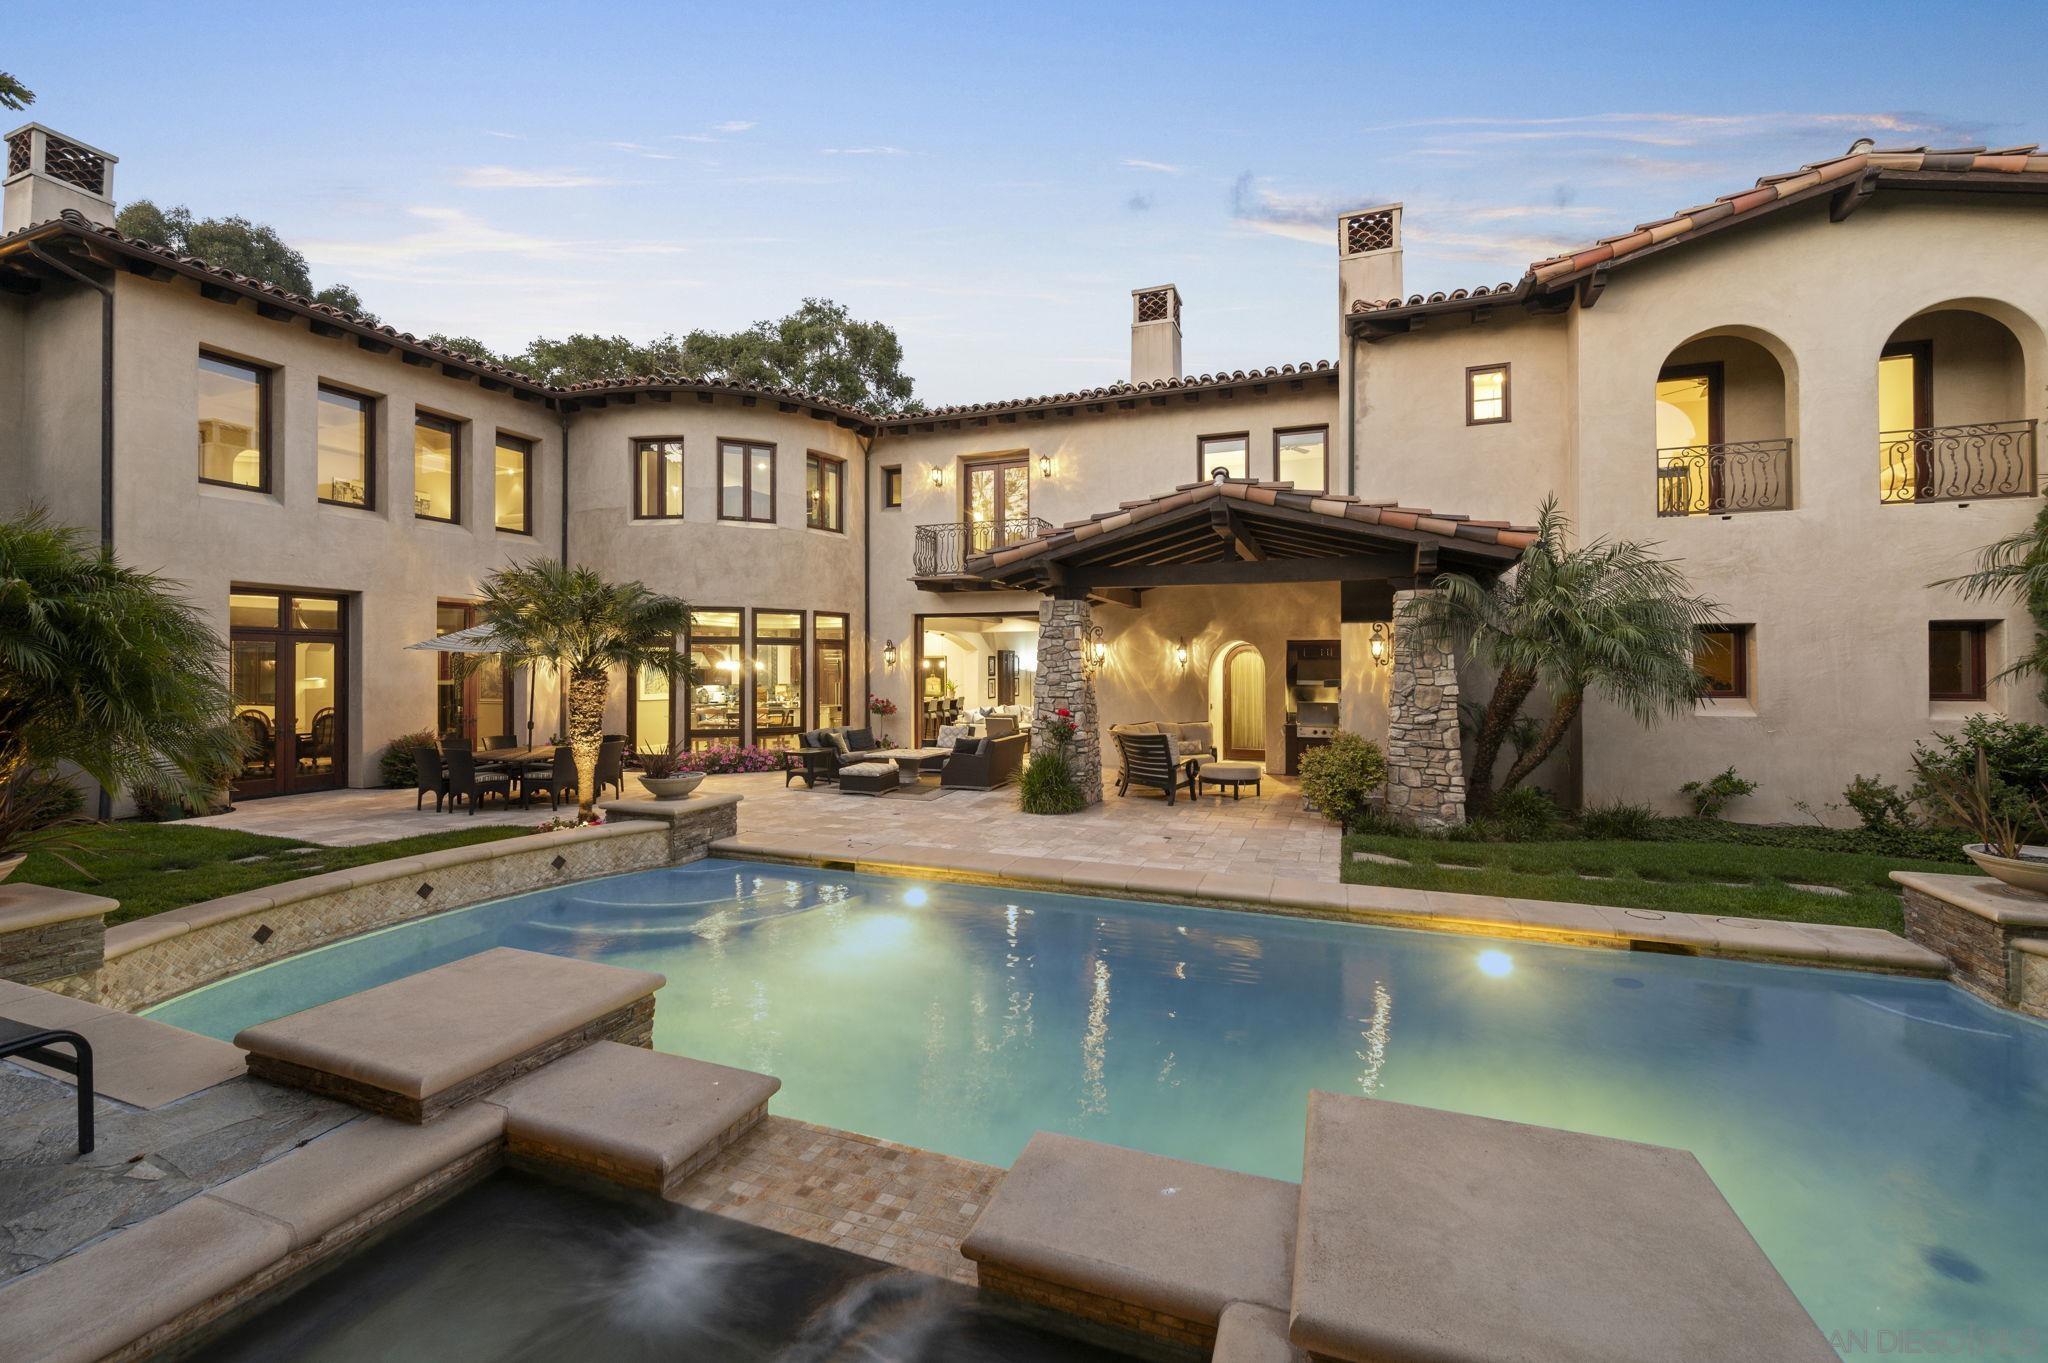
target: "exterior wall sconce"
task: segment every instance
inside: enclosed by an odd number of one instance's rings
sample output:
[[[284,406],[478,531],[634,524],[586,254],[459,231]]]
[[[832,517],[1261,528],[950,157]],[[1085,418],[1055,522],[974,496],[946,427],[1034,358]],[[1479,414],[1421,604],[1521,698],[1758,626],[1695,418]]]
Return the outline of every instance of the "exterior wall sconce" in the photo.
[[[1053,463],[1050,455],[1041,454],[1038,460],[1038,470],[1041,480],[1050,479],[1053,475]]]
[[[892,638],[885,642],[882,652],[882,658],[885,669],[893,670],[897,662],[898,652],[896,643]]]
[[[1188,665],[1189,651],[1184,638],[1174,645],[1173,655],[1176,666],[1179,670],[1185,671]]]
[[[1093,674],[1100,671],[1107,658],[1107,646],[1101,625],[1089,625],[1081,637],[1084,666],[1088,673]]]
[[[1374,621],[1368,647],[1369,653],[1374,664],[1381,667],[1391,666],[1391,651],[1385,623]]]
[[[944,483],[944,467],[940,465],[933,465],[928,472],[928,481],[930,486],[935,489],[943,487]]]

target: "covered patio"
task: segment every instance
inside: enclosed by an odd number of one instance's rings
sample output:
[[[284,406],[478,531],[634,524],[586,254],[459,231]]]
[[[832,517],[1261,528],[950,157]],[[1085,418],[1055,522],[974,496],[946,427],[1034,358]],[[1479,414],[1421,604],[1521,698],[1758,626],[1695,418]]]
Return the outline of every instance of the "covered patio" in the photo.
[[[1200,628],[1235,594],[1239,608],[1286,632],[1288,610],[1302,610],[1305,628],[1337,626],[1342,656],[1342,727],[1384,745],[1390,766],[1388,809],[1425,827],[1463,822],[1465,784],[1460,743],[1458,661],[1449,651],[1394,627],[1404,604],[1446,571],[1489,580],[1509,568],[1536,536],[1530,528],[1349,497],[1296,491],[1291,484],[1219,477],[1083,519],[968,559],[968,572],[993,587],[1041,591],[1033,747],[1047,743],[1045,721],[1061,708],[1076,719],[1075,764],[1087,774],[1116,759],[1104,745],[1101,694],[1117,637],[1135,633],[1162,647],[1153,659],[1124,658],[1112,680],[1117,705],[1187,703],[1190,684],[1173,685],[1166,672],[1191,666],[1186,634],[1134,630],[1133,622],[1157,610]],[[1321,621],[1313,618],[1303,588],[1323,587]],[[1088,781],[1084,793],[1100,801],[1101,785]]]

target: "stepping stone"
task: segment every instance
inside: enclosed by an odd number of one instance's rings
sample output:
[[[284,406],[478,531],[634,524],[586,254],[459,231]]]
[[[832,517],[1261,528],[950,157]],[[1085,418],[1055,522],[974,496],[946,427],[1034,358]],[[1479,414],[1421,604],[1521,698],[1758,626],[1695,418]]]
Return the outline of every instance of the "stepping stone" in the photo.
[[[1836,886],[1815,883],[1787,882],[1790,888],[1804,892],[1837,897],[1849,897],[1850,891]]]
[[[1397,866],[1406,867],[1412,864],[1407,859],[1366,851],[1353,852],[1353,862],[1362,862],[1390,866]]]
[[[1456,1363],[1511,1359],[1630,1363],[1653,1359],[1769,1359],[1776,1363],[1825,1363],[1838,1357],[1694,1157],[1683,1151],[1370,1099],[1314,1091],[1310,1100],[1292,1302],[1291,1343],[1317,1357],[1390,1363]]]
[[[667,982],[661,974],[499,947],[248,1029],[234,1041],[248,1053],[248,1071],[257,1077],[321,1093],[403,1121],[423,1123],[539,1067],[602,1039],[650,1046],[655,991]]]
[[[1278,1311],[1286,1309],[1298,1202],[1297,1185],[1041,1131],[1032,1137],[961,1244],[961,1253],[976,1262],[981,1286],[1089,1320],[1201,1350],[1213,1348],[1224,1308],[1240,1300]]]
[[[675,1193],[688,1176],[760,1121],[781,1081],[774,1077],[610,1042],[599,1042],[515,1083],[491,1100],[504,1106],[507,1153],[515,1159],[566,1167],[666,1195]]]

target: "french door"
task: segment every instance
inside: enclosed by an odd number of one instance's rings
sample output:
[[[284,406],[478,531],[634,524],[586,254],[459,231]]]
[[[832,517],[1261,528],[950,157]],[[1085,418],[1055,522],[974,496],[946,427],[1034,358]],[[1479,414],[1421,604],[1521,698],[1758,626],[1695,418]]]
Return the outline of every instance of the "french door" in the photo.
[[[233,790],[237,799],[334,788],[347,784],[347,660],[344,600],[340,597],[236,589],[229,593],[232,717],[248,739],[249,751]]]
[[[965,464],[963,482],[963,519],[966,524],[968,554],[984,553],[1032,537],[1028,461],[1024,455],[995,459],[979,460]]]

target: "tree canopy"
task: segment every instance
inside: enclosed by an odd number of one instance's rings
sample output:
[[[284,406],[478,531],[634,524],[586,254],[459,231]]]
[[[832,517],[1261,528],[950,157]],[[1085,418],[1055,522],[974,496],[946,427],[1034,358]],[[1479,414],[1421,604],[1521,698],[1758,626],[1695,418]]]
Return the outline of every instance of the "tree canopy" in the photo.
[[[129,236],[205,260],[209,264],[232,270],[374,321],[376,317],[366,311],[359,296],[347,285],[333,284],[315,290],[306,258],[282,239],[273,227],[238,216],[198,219],[184,205],[163,209],[148,199],[138,199],[119,210],[114,227]]]
[[[21,110],[34,102],[36,94],[10,73],[0,72],[0,106],[10,110]]]

